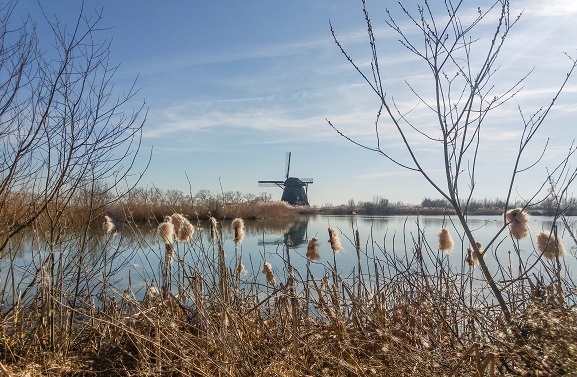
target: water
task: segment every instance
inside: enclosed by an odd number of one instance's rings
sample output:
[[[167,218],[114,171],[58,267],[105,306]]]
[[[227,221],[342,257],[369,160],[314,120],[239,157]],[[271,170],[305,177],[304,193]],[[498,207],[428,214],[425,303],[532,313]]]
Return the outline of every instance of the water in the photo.
[[[241,258],[246,268],[241,277],[242,282],[266,284],[261,270],[264,260],[272,263],[278,281],[283,281],[288,272],[289,261],[297,276],[305,277],[307,272],[306,246],[311,237],[318,237],[320,244],[320,261],[310,263],[310,273],[319,279],[333,269],[335,262],[341,277],[346,278],[359,269],[369,278],[375,271],[375,261],[387,261],[388,268],[381,271],[393,274],[389,266],[393,261],[397,269],[414,262],[416,245],[420,245],[424,262],[432,272],[440,262],[456,273],[469,270],[464,261],[469,242],[464,240],[462,229],[453,217],[435,216],[394,216],[388,217],[332,216],[317,215],[309,217],[301,217],[293,221],[279,220],[246,221],[246,234],[241,244],[235,245],[233,231],[228,220],[221,224],[223,246],[229,268],[234,269],[236,257]],[[98,230],[86,237],[89,242],[84,242],[83,262],[88,268],[77,269],[79,238],[73,238],[56,250],[54,267],[47,264],[49,254],[38,235],[28,235],[14,243],[12,256],[3,258],[0,267],[3,301],[11,301],[10,297],[24,291],[32,283],[40,279],[40,271],[51,268],[66,277],[65,287],[70,291],[75,288],[76,279],[81,275],[87,282],[81,287],[88,292],[103,286],[122,293],[129,285],[138,297],[143,297],[147,285],[160,285],[165,247],[154,226],[143,225],[136,227],[125,226],[115,235],[104,235]],[[526,267],[536,264],[532,271],[535,276],[546,276],[551,270],[552,262],[538,258],[534,243],[535,234],[542,230],[551,230],[553,223],[549,217],[532,217],[530,223],[531,235],[517,243],[510,238],[501,216],[472,216],[468,222],[476,240],[486,246],[497,235],[484,258],[497,280],[506,280],[508,275],[514,276],[520,263]],[[197,224],[193,240],[175,245],[176,256],[172,271],[177,265],[192,274],[195,269],[205,274],[215,273],[209,266],[216,264],[218,249],[210,239],[207,222]],[[577,246],[560,220],[556,227],[568,252],[561,260],[567,281],[575,280]],[[438,250],[437,232],[446,226],[456,243],[453,251],[447,255]],[[328,241],[328,227],[336,228],[344,249],[335,255]],[[573,234],[577,234],[577,218],[568,218],[568,224]],[[358,255],[355,245],[354,236],[358,229],[361,241]],[[185,277],[175,275],[173,279],[180,281]]]

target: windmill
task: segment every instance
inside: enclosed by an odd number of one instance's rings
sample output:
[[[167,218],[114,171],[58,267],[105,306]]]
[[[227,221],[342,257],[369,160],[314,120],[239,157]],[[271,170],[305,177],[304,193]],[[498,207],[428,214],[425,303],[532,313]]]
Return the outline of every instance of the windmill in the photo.
[[[285,181],[279,180],[262,180],[258,181],[259,187],[266,187],[277,186],[283,189],[283,194],[281,200],[293,205],[298,205],[309,206],[307,192],[308,194],[308,185],[313,183],[313,178],[297,178],[289,176],[291,156],[291,152],[287,152],[286,173]]]

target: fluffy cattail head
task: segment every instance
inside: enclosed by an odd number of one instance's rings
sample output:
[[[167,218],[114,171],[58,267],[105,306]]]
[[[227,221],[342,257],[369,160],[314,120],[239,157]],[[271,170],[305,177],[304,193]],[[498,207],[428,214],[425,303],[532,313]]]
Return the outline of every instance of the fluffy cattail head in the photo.
[[[509,226],[510,233],[513,237],[517,239],[521,239],[525,237],[529,234],[529,228],[527,224],[530,218],[528,214],[523,209],[519,208],[515,208],[510,210],[506,212],[505,216]]]
[[[166,245],[172,245],[173,242],[175,237],[175,231],[171,216],[165,216],[163,221],[158,227],[158,232],[163,241]]]
[[[245,271],[245,267],[242,263],[242,258],[239,258],[237,262],[236,271],[237,275],[240,276]]]
[[[217,237],[218,232],[218,228],[217,226],[218,224],[217,219],[211,216],[209,219],[210,229],[210,233],[212,241],[213,240]]]
[[[467,248],[467,255],[465,259],[465,260],[471,268],[472,267],[477,264],[478,260],[478,256],[477,255],[472,247],[468,247],[470,248]],[[482,247],[481,243],[477,242],[476,241],[476,245],[478,250],[480,254],[483,254]]]
[[[449,232],[446,228],[444,228],[438,233],[439,243],[439,249],[444,252],[448,253],[452,250],[454,246],[454,242]]]
[[[306,257],[310,260],[311,260],[315,261],[320,259],[319,250],[319,243],[317,238],[316,237],[312,237],[309,242],[307,246],[307,250]]]
[[[265,275],[266,279],[269,284],[274,285],[276,284],[275,278],[272,269],[272,265],[268,262],[264,262],[262,271]]]
[[[172,222],[174,225],[175,236],[179,241],[183,242],[187,242],[192,236],[194,232],[194,226],[190,222],[184,215],[175,213],[171,216]]]
[[[334,253],[336,253],[342,250],[342,246],[340,242],[340,240],[337,233],[335,229],[329,226],[328,231],[329,235],[329,239],[328,241],[331,245],[331,247]]]
[[[170,216],[171,222],[173,223],[175,231],[175,233],[179,233],[178,232],[181,227],[183,222],[187,220],[186,219],[182,214],[174,213],[174,214]]]
[[[562,256],[566,254],[566,251],[562,242],[554,233],[547,231],[541,231],[536,235],[538,249],[540,250],[544,257],[550,259],[554,259],[558,256]]]
[[[106,233],[110,233],[115,231],[116,229],[115,225],[111,217],[110,217],[106,215],[104,216],[103,229]]]
[[[233,228],[235,233],[235,238],[233,242],[238,243],[242,241],[244,237],[244,221],[240,218],[235,218],[232,222],[232,224],[231,224]]]

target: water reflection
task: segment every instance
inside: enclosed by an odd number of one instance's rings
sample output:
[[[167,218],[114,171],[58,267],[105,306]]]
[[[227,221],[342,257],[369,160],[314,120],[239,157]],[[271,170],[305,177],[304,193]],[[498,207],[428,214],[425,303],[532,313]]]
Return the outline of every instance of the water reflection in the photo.
[[[269,241],[262,240],[258,241],[258,246],[267,245],[283,245],[295,248],[300,246],[308,242],[308,238],[307,231],[309,223],[309,217],[302,217],[290,224],[289,228],[285,232],[284,230],[282,236],[274,240],[267,240]]]

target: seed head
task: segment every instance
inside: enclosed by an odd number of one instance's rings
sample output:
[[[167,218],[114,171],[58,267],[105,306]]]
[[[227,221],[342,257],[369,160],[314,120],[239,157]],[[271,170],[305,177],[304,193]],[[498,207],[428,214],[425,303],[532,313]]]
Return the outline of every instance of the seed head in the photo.
[[[218,224],[217,219],[211,216],[209,219],[210,229],[210,233],[212,241],[213,240],[217,237],[218,232],[218,228],[217,226]]]
[[[527,212],[526,212],[521,208],[516,208],[510,210],[506,212],[505,216],[509,226],[510,233],[513,237],[517,239],[521,239],[525,237],[529,234],[529,228],[527,224],[530,218]]]
[[[245,271],[245,267],[242,263],[242,258],[239,258],[237,262],[236,271],[237,275],[239,276]]]
[[[264,262],[262,272],[265,274],[267,282],[272,285],[275,285],[276,283],[274,275],[272,269],[272,265],[268,262]]]
[[[158,231],[161,238],[165,244],[166,245],[170,245],[174,242],[175,236],[175,230],[173,222],[172,224],[172,220],[171,216],[166,216],[165,215],[164,220],[160,225],[159,223]]]
[[[446,253],[450,252],[453,248],[454,246],[454,242],[449,232],[446,228],[444,228],[438,233],[439,243],[439,249],[444,252]]]
[[[328,231],[329,235],[329,239],[328,241],[331,245],[331,247],[334,253],[336,253],[343,249],[339,238],[337,233],[335,229],[329,226]]]
[[[234,243],[239,243],[243,240],[244,236],[244,221],[240,218],[235,218],[232,222],[232,227],[234,228],[235,236]]]
[[[306,257],[310,260],[311,260],[315,261],[320,259],[319,250],[319,243],[317,238],[316,237],[312,237],[309,242],[307,246],[307,250]]]
[[[175,236],[179,241],[183,242],[187,242],[191,238],[194,233],[194,226],[190,222],[184,215],[175,213],[171,217],[173,225],[174,223]]]
[[[468,246],[467,251],[467,255],[465,259],[465,260],[471,268],[472,267],[477,264],[478,260],[477,254],[475,253],[473,248]],[[483,254],[482,247],[481,243],[477,242],[476,245],[479,252],[479,253]]]
[[[546,259],[554,259],[558,256],[562,256],[566,254],[566,251],[562,242],[554,233],[547,231],[541,231],[536,236],[538,248]]]

